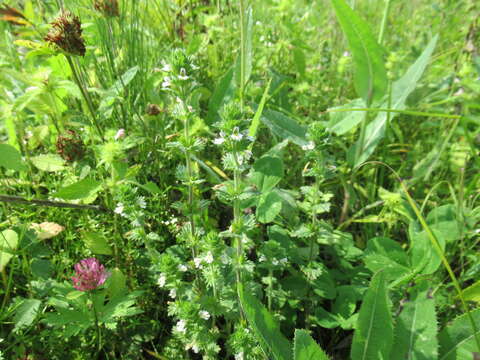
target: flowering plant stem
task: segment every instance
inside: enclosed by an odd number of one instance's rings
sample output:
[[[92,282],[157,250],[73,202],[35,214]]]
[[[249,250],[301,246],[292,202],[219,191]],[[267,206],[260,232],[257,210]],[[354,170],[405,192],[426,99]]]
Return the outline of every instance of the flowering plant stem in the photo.
[[[101,331],[100,329],[96,307],[96,302],[95,304],[94,298],[93,291],[90,291],[89,294],[90,299],[92,303],[92,309],[94,316],[95,325],[96,331],[97,351],[97,356],[99,355],[102,347]]]
[[[95,114],[95,111],[92,100],[86,89],[85,84],[81,80],[79,74],[75,65],[72,60],[71,56],[66,55],[67,60],[71,69],[75,82],[79,88],[86,103],[92,118],[91,122],[96,129],[103,142],[104,140],[104,135],[102,130],[98,123],[97,118]]]

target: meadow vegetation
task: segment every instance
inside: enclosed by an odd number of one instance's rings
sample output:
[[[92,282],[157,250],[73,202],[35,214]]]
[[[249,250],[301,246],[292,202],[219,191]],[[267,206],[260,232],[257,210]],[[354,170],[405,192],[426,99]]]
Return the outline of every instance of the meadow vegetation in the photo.
[[[367,0],[4,0],[0,6],[0,359],[69,359],[388,360],[467,360],[480,359],[480,155],[480,2],[473,0]]]

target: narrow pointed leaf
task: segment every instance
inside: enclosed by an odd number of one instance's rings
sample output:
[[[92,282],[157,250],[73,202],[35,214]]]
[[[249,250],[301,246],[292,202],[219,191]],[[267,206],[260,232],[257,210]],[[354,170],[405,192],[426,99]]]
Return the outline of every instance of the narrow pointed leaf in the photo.
[[[351,360],[388,360],[393,340],[393,327],[388,298],[384,272],[378,272],[372,279],[370,286],[365,295],[360,311],[359,316],[352,343]]]
[[[380,99],[385,95],[387,87],[388,80],[383,58],[384,53],[381,47],[377,42],[367,23],[356,14],[344,0],[331,0],[338,20],[347,39],[351,50],[355,66],[355,87],[358,95],[364,99],[367,104]]]

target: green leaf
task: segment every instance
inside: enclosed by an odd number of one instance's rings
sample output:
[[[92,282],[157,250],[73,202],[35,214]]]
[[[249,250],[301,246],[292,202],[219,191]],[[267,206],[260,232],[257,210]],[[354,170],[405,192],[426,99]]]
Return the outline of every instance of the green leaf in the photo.
[[[281,180],[283,176],[284,171],[284,167],[283,162],[279,157],[271,156],[263,156],[255,162],[253,166],[254,172],[252,176],[252,180],[260,192],[261,191],[263,193],[272,190]]]
[[[21,153],[14,147],[10,145],[6,144],[0,144],[0,166],[7,168],[5,169],[10,169],[18,171],[23,171],[27,169],[27,167],[22,159]]]
[[[385,273],[379,272],[373,276],[369,289],[368,288],[361,307],[357,324],[355,330],[352,344],[351,355],[351,360],[388,360],[393,340],[393,327],[385,279]]]
[[[91,232],[85,232],[83,238],[84,241],[88,249],[92,251],[94,254],[105,255],[112,255],[113,252],[106,238],[102,234]]]
[[[398,243],[388,238],[381,237],[377,237],[369,240],[367,244],[367,247],[364,253],[364,261],[367,268],[375,273],[383,269],[385,273],[386,280],[389,281],[396,279],[410,272],[407,254]]]
[[[264,110],[261,119],[264,124],[269,128],[271,132],[283,140],[284,139],[288,139],[299,146],[303,146],[308,144],[306,136],[306,130],[303,126],[299,125],[296,121],[288,117],[282,113],[272,110]]]
[[[479,280],[472,285],[464,289],[462,292],[465,301],[473,301],[479,303],[480,303],[480,280]]]
[[[94,196],[97,192],[101,190],[102,182],[94,180],[90,178],[87,178],[75,183],[62,188],[57,192],[53,194],[53,196],[67,200],[74,200],[85,199]]]
[[[390,358],[392,360],[402,360],[406,359],[413,360],[421,360],[438,359],[437,323],[434,298],[429,295],[429,283],[425,281],[418,285],[410,299],[405,304],[396,322],[395,331],[395,342],[393,346]]]
[[[294,360],[328,360],[328,357],[312,338],[306,330],[301,330],[297,329],[295,332],[294,345]]]
[[[54,154],[44,154],[46,155],[41,155],[29,158],[33,165],[40,170],[48,172],[55,172],[60,171],[65,169],[64,163],[65,163],[63,159],[58,155]]]
[[[475,335],[480,337],[480,309],[476,309],[476,310],[469,312],[477,326],[477,332],[475,333],[472,328],[471,323],[468,317],[468,314],[464,314],[458,317],[441,331],[438,338],[440,347],[438,360],[469,360],[476,359],[474,353],[479,351],[475,341]]]
[[[13,331],[16,332],[23,328],[28,326],[32,324],[36,317],[41,304],[41,300],[31,299],[23,299],[20,305],[17,307],[13,321],[15,325]]]
[[[256,211],[256,216],[258,221],[262,223],[267,223],[272,222],[275,218],[280,212],[282,208],[282,198],[276,192],[272,191],[267,193],[262,194],[259,199]]]
[[[364,118],[364,112],[360,111],[334,111],[339,109],[365,108],[366,106],[364,100],[360,98],[353,100],[347,104],[329,109],[332,110],[329,114],[330,119],[328,125],[329,131],[334,133],[338,135],[342,135],[348,132],[356,127]]]
[[[268,95],[272,79],[270,79],[266,87],[259,105],[258,106],[249,128],[249,135],[253,137],[254,137],[258,134],[257,133],[260,123],[261,116],[268,97]]]
[[[121,78],[114,83],[104,94],[100,103],[98,111],[108,118],[112,115],[113,105],[118,98],[122,92],[135,77],[141,67],[135,66],[126,71],[121,77]]]
[[[209,101],[207,118],[206,119],[207,124],[212,124],[217,119],[219,111],[223,105],[233,98],[236,88],[234,78],[235,68],[236,67],[232,66],[221,79],[216,88]]]
[[[403,77],[393,83],[392,88],[392,98],[391,109],[396,110],[401,110],[405,108],[405,103],[408,97],[416,87],[429,62],[439,36],[434,36],[420,56],[410,68],[406,72]],[[353,160],[353,156],[356,152],[356,147],[360,146],[358,142],[349,150],[349,163],[355,167],[361,164],[369,158],[385,135],[387,117],[387,113],[379,113],[373,121],[367,125],[366,129],[364,145],[359,158],[354,164]],[[390,113],[390,119],[392,119],[398,114],[394,113]],[[387,107],[389,103],[384,103],[381,107]]]
[[[279,325],[274,318],[262,304],[252,295],[248,292],[244,292],[243,287],[240,287],[240,299],[243,311],[253,331],[259,340],[261,347],[268,356],[269,359],[280,360],[292,360],[292,347],[290,343],[283,335],[280,331]]]
[[[331,0],[336,13],[337,18],[348,41],[352,54],[355,65],[355,76],[354,80],[357,93],[368,104],[373,102],[382,98],[386,92],[388,81],[383,59],[384,54],[383,50],[376,40],[367,23],[356,14],[344,0]]]
[[[12,230],[8,229],[0,232],[0,273],[4,270],[6,266],[13,256],[16,249],[18,245],[18,234]]]
[[[112,269],[112,271],[110,276],[108,280],[107,289],[110,299],[126,294],[127,288],[126,281],[126,277],[119,268]]]

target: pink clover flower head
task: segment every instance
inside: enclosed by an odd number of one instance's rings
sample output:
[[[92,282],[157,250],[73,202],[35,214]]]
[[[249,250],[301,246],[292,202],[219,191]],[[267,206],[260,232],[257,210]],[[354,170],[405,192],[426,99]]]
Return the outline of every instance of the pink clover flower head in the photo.
[[[74,288],[80,291],[90,291],[95,289],[104,284],[106,280],[109,275],[104,266],[95,258],[86,258],[75,264],[74,268],[76,272],[76,276],[72,277],[73,284]]]

